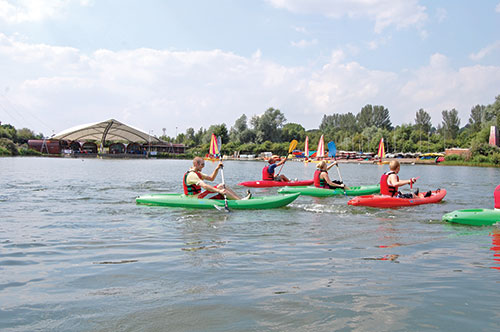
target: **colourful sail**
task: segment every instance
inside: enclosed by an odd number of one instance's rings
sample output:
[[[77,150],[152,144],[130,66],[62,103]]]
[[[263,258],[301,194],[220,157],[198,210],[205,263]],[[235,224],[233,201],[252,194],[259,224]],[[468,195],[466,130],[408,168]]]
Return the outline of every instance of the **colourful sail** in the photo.
[[[218,138],[214,135],[216,134],[212,134],[210,145],[209,152],[210,155],[214,156],[219,154],[219,149],[217,139]]]
[[[309,158],[309,141],[308,136],[306,136],[305,143],[305,147],[304,154],[306,158]]]
[[[320,138],[318,145],[316,157],[319,158],[323,158],[324,156],[325,158],[324,136],[323,138],[323,134]]]
[[[383,137],[382,137],[379,143],[378,153],[377,154],[379,157],[381,159],[385,157],[385,153],[384,142]]]

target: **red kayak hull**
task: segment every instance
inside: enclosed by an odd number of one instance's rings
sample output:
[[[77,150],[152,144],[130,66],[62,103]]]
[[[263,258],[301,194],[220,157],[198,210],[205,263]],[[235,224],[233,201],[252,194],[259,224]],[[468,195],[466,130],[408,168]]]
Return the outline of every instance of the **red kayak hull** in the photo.
[[[373,195],[359,196],[352,199],[348,201],[348,205],[359,206],[364,206],[382,208],[391,208],[409,206],[425,204],[438,203],[444,198],[447,193],[445,189],[438,189],[440,190],[433,191],[431,197],[423,197],[425,193],[420,193],[419,197],[410,199],[404,198],[400,198],[383,195]]]
[[[307,186],[313,184],[314,180],[312,178],[311,180],[293,181],[288,182],[280,181],[261,180],[257,181],[250,181],[239,183],[239,185],[249,187],[272,187],[293,186]]]

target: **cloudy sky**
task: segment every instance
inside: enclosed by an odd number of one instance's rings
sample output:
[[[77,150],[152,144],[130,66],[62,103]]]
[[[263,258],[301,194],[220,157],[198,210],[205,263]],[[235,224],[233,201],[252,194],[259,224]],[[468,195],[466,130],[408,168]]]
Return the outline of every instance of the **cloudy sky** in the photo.
[[[250,117],[272,107],[280,109],[289,122],[301,123],[306,129],[318,128],[324,114],[357,112],[366,104],[383,105],[389,109],[393,124],[412,123],[417,110],[422,107],[431,114],[434,126],[441,122],[441,110],[457,108],[463,125],[468,121],[471,108],[477,104],[489,105],[500,92],[500,0],[436,0],[189,0],[50,0],[0,0],[0,121],[49,135],[77,125],[113,118],[160,136],[164,127],[169,137],[190,127],[197,128],[223,123],[231,127],[242,113]]]

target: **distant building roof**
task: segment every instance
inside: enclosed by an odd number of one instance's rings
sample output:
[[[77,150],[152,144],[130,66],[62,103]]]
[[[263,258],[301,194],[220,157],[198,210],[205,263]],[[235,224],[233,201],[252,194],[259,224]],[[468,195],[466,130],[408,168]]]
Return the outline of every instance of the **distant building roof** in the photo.
[[[70,128],[59,133],[53,137],[53,139],[78,141],[79,140],[94,140],[103,142],[107,141],[147,142],[156,143],[166,143],[158,138],[147,133],[141,130],[122,123],[114,119],[110,119],[102,122],[87,124]]]

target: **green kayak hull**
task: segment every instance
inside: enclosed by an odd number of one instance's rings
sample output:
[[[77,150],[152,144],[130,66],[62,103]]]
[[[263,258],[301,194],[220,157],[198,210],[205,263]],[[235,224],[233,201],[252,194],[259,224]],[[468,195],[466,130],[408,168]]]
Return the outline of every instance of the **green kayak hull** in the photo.
[[[327,197],[337,195],[344,195],[344,189],[329,189],[319,188],[312,186],[297,186],[295,187],[285,187],[278,191],[278,192],[282,194],[299,193],[303,195],[318,197]],[[369,185],[367,186],[353,186],[346,190],[345,194],[351,196],[357,196],[374,194],[380,192],[380,185]]]
[[[466,225],[479,226],[492,225],[496,223],[500,223],[500,210],[486,209],[465,209],[463,210],[457,210],[443,215],[442,220],[448,222],[462,224]]]
[[[225,200],[209,199],[199,199],[180,194],[148,194],[136,198],[136,203],[138,204],[160,206],[177,207],[199,209],[209,209],[224,208]],[[246,200],[228,200],[228,208],[231,210],[260,209],[269,209],[283,207],[294,201],[300,194],[298,193],[294,193],[296,194],[268,196],[256,197]]]

